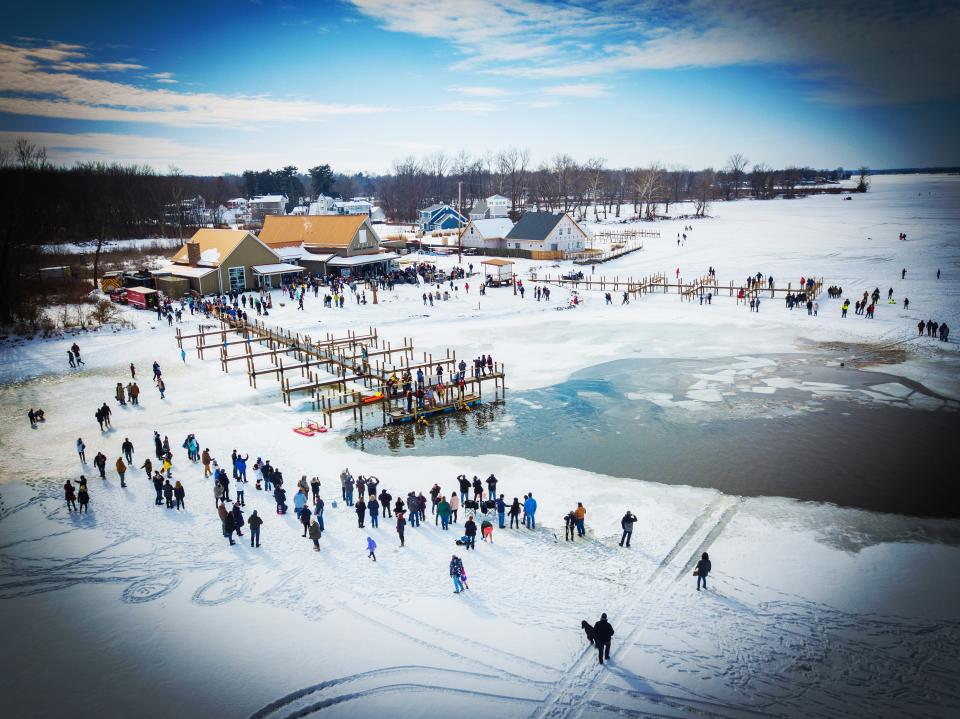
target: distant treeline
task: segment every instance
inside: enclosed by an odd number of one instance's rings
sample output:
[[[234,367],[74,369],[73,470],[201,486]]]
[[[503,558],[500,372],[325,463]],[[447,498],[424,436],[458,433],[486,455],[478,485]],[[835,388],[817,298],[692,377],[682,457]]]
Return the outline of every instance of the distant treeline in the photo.
[[[532,166],[529,151],[512,148],[475,158],[463,152],[451,157],[439,152],[418,160],[411,157],[395,162],[390,173],[374,175],[336,173],[327,165],[318,165],[301,174],[293,165],[276,170],[250,170],[241,175],[191,176],[175,171],[161,174],[146,166],[88,163],[62,168],[49,163],[44,149],[19,139],[12,151],[0,151],[0,284],[0,323],[8,323],[22,312],[36,310],[32,305],[38,268],[50,262],[38,249],[45,244],[79,241],[94,241],[93,278],[97,277],[101,246],[107,241],[134,238],[189,238],[199,221],[192,199],[201,195],[207,208],[218,208],[232,198],[264,194],[287,194],[291,206],[320,193],[349,198],[360,195],[375,198],[393,222],[414,222],[420,209],[435,202],[461,203],[465,213],[470,210],[475,199],[498,193],[508,198],[513,218],[526,209],[573,212],[578,218],[634,218],[651,219],[668,214],[673,203],[692,202],[684,214],[705,215],[710,202],[749,196],[760,198],[800,194],[817,182],[835,182],[851,176],[843,169],[788,168],[775,170],[758,163],[750,168],[744,155],[733,155],[724,169],[691,170],[654,165],[644,168],[607,168],[600,158],[579,162],[567,155],[558,155],[550,162]]]

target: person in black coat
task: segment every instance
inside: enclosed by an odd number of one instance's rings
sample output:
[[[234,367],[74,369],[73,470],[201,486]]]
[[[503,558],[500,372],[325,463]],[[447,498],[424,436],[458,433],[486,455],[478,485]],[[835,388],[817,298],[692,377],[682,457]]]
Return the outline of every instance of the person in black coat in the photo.
[[[381,517],[385,519],[390,510],[390,508],[392,497],[387,491],[385,487],[379,494],[379,500],[381,511]]]
[[[593,629],[595,645],[597,646],[599,655],[599,663],[603,665],[605,657],[608,661],[610,657],[610,648],[614,629],[607,620],[607,614],[603,613],[600,620],[594,625]]]
[[[363,499],[364,493],[360,491],[359,498],[355,505],[355,509],[357,516],[359,528],[364,528],[364,523],[367,507]]]
[[[230,546],[235,544],[232,536],[235,528],[234,518],[232,512],[227,512],[222,521],[223,534],[229,541]]]
[[[469,517],[464,526],[465,535],[467,539],[465,543],[465,549],[468,550],[475,549],[475,538],[477,530],[477,526],[472,515]]]
[[[703,552],[701,559],[697,562],[695,575],[697,576],[697,591],[700,591],[701,583],[705,590],[707,587],[707,577],[712,569],[712,565],[707,552]]]

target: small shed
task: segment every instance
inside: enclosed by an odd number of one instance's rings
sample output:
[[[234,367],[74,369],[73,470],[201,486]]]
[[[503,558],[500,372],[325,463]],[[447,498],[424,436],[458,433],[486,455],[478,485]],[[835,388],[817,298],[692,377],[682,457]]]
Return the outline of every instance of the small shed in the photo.
[[[485,279],[488,286],[493,286],[508,285],[512,284],[514,275],[513,268],[515,263],[511,260],[496,258],[485,260],[480,263],[483,266]]]

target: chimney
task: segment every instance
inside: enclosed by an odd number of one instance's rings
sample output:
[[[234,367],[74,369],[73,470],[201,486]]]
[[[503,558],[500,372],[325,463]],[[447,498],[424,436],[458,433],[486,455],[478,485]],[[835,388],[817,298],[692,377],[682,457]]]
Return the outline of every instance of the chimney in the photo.
[[[200,246],[198,242],[191,240],[186,242],[187,254],[188,262],[189,266],[194,267],[198,266],[201,256]]]

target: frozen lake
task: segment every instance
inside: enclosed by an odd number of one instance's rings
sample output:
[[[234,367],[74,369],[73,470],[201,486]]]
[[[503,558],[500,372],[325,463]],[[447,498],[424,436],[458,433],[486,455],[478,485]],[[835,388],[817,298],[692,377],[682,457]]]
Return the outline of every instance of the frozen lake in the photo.
[[[740,496],[780,496],[878,511],[929,516],[960,517],[957,456],[948,450],[960,427],[959,405],[901,377],[844,367],[826,358],[787,355],[704,360],[624,359],[577,371],[568,381],[546,388],[508,394],[506,402],[488,404],[468,414],[446,417],[425,427],[405,425],[350,436],[347,442],[370,453],[402,455],[461,455],[502,454],[611,475],[681,485],[709,487]]]

